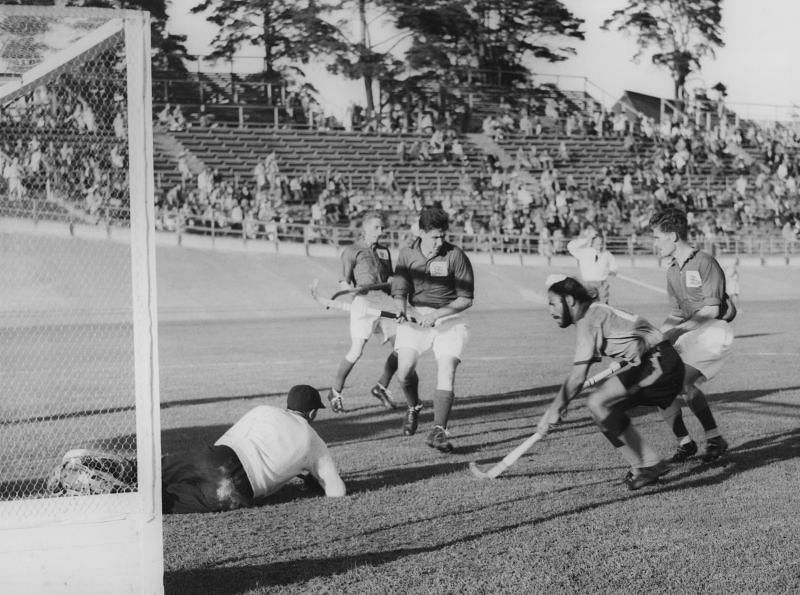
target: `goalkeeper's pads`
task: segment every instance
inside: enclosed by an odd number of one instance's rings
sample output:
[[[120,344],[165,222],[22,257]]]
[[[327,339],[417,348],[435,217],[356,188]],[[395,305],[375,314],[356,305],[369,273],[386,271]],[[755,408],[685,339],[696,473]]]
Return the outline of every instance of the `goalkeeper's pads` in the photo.
[[[116,454],[79,449],[67,451],[60,463],[52,471],[47,481],[48,492],[54,495],[65,495],[69,496],[106,494],[135,491],[137,486],[137,472],[135,459]]]

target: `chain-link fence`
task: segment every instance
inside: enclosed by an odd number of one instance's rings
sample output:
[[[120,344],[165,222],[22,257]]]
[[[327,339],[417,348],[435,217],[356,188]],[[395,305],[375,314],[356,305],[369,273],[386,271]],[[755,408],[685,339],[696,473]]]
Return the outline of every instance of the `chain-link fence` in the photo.
[[[120,24],[103,17],[49,15],[41,9],[24,14],[0,10],[0,71],[6,73],[0,81],[0,332],[0,376],[3,388],[0,403],[0,501],[55,497],[55,491],[47,487],[48,476],[68,450],[82,448],[136,455],[136,414],[131,243],[96,240],[76,240],[63,233],[64,224],[50,225],[48,219],[90,226],[111,218],[116,226],[127,226],[130,213],[125,36]],[[117,490],[136,491],[136,480]]]

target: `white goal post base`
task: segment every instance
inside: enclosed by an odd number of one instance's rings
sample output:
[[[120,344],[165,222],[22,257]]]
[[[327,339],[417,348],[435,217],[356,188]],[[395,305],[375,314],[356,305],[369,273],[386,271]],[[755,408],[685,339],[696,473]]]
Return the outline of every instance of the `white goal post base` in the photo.
[[[128,515],[121,517],[52,522],[48,524],[0,531],[0,583],[3,593],[10,594],[46,593],[50,594],[71,593],[93,594],[154,593],[163,591],[162,566],[162,537],[161,516]]]

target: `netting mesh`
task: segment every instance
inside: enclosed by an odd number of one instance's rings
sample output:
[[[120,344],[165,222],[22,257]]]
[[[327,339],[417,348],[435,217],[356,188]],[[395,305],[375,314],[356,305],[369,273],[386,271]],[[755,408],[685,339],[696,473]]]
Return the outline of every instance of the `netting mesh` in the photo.
[[[0,500],[54,497],[46,488],[47,476],[68,450],[81,447],[134,455],[136,447],[133,326],[130,241],[111,241],[110,229],[125,229],[129,219],[129,192],[125,52],[123,32],[105,33],[109,19],[9,14],[0,6],[0,333],[0,376],[3,388],[0,403]],[[80,230],[106,229],[107,234],[79,234]],[[78,54],[68,51],[82,42],[87,47]]]

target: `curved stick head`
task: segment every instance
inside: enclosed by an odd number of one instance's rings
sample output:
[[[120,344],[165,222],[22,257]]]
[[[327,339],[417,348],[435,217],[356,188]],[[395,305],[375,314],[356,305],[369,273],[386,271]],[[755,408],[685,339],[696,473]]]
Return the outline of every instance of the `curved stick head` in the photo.
[[[473,476],[482,479],[491,479],[492,477],[490,474],[480,469],[476,462],[469,462],[469,469]]]

